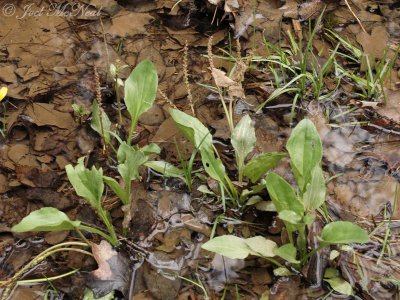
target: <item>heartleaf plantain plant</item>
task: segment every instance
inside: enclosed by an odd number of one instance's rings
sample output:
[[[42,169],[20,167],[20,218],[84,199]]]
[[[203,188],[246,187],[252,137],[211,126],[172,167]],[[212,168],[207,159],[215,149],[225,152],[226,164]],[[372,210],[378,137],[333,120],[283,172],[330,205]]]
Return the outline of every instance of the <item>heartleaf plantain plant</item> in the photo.
[[[240,194],[229,177],[221,160],[213,145],[212,136],[208,129],[198,119],[179,110],[175,109],[170,109],[170,114],[176,125],[183,134],[195,147],[195,151],[200,153],[203,166],[207,174],[219,183],[220,193],[224,208],[226,207],[225,195],[238,204],[242,204],[248,198],[243,195],[251,195],[249,191]],[[247,156],[253,151],[256,141],[254,124],[249,116],[245,115],[238,123],[232,132],[231,138],[231,142],[234,149],[239,173],[238,178],[242,182],[245,176],[253,183],[257,182],[265,173],[276,165],[287,154],[275,152],[262,154],[245,163]],[[146,165],[168,177],[182,177],[184,170],[175,167],[165,162],[149,162]],[[193,155],[189,161],[193,162]]]
[[[124,205],[129,205],[131,197],[131,181],[139,179],[139,167],[148,160],[148,155],[152,153],[160,153],[160,148],[154,143],[141,148],[136,145],[131,145],[131,139],[136,127],[140,115],[151,107],[155,100],[158,82],[157,73],[153,64],[147,59],[138,64],[124,83],[125,93],[124,101],[131,118],[128,140],[124,141],[111,130],[111,122],[104,110],[94,100],[93,105],[91,126],[97,132],[104,135],[102,140],[111,145],[111,136],[115,137],[120,144],[117,151],[118,171],[124,183],[120,184],[113,178],[103,175],[102,168],[87,169],[84,163],[84,157],[79,158],[76,166],[66,165],[67,175],[77,194],[83,198],[93,207],[108,230],[108,234],[92,227],[81,225],[81,221],[72,221],[62,212],[54,208],[46,207],[32,213],[26,217],[17,225],[13,227],[13,231],[20,232],[30,231],[32,232],[47,231],[70,230],[74,229],[78,231],[83,230],[98,234],[110,242],[114,246],[118,244],[118,239],[109,214],[102,204],[102,199],[105,183],[114,191]]]
[[[309,119],[304,119],[294,128],[286,146],[289,153],[291,166],[297,185],[296,189],[283,178],[274,172],[270,172],[265,179],[265,185],[280,219],[284,222],[290,242],[279,247],[276,242],[260,236],[246,239],[231,235],[227,235],[216,237],[204,244],[201,248],[232,258],[245,258],[251,254],[269,259],[277,265],[282,266],[274,257],[280,257],[300,269],[314,253],[324,247],[334,244],[364,243],[369,240],[368,234],[360,227],[350,222],[340,221],[328,223],[323,229],[319,238],[320,242],[319,247],[308,252],[306,235],[307,225],[313,223],[316,215],[316,211],[324,205],[326,190],[323,172],[321,166],[322,154],[322,143],[314,125]]]

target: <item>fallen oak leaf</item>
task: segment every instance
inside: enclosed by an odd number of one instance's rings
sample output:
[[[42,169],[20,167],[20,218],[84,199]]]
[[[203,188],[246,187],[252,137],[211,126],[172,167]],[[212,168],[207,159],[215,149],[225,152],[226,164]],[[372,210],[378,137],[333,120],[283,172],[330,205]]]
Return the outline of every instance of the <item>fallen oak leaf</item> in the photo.
[[[129,267],[129,260],[122,253],[116,252],[106,240],[102,240],[99,245],[92,243],[92,253],[98,265],[98,269],[90,273],[87,283],[87,285],[93,292],[96,298],[102,297],[108,294],[114,290],[118,290],[126,297],[128,297],[128,293],[130,281],[130,275],[131,271]]]
[[[235,85],[235,81],[228,77],[225,72],[216,68],[211,68],[211,72],[217,86],[220,87],[228,87],[234,85]]]

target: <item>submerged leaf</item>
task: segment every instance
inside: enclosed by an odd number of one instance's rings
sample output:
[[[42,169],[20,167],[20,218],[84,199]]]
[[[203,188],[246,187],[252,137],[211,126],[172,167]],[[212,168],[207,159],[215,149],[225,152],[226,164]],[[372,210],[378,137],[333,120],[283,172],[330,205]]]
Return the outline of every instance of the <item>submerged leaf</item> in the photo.
[[[321,243],[328,244],[338,244],[359,243],[365,243],[369,241],[369,236],[367,232],[363,229],[357,225],[347,221],[338,221],[327,224],[324,228],[321,233]]]
[[[272,152],[270,153],[264,153],[251,160],[245,165],[244,170],[244,176],[248,177],[253,183],[260,179],[265,173],[277,165],[277,164],[282,158],[287,155],[284,153]]]
[[[201,246],[204,249],[227,257],[233,259],[243,259],[247,257],[250,253],[250,249],[246,243],[244,239],[231,235],[225,235],[217,237],[210,240]]]
[[[103,192],[104,188],[103,177],[103,173],[102,168],[97,169],[93,166],[91,170],[87,169],[84,165],[84,157],[78,158],[78,163],[74,168],[71,164],[66,166],[66,171],[68,178],[75,190],[77,194],[85,199],[92,207],[98,208],[101,204],[101,199]]]
[[[133,124],[136,124],[141,114],[151,108],[154,102],[156,95],[158,84],[158,79],[157,72],[152,62],[146,59],[139,63],[134,69],[126,80],[124,86],[125,92],[125,96],[124,101],[131,118]]]
[[[22,219],[20,223],[12,227],[12,232],[31,232],[52,231],[56,231],[73,230],[79,227],[81,221],[74,221],[70,220],[68,216],[64,213],[55,208],[51,207],[45,207],[38,210],[32,212],[27,216]]]

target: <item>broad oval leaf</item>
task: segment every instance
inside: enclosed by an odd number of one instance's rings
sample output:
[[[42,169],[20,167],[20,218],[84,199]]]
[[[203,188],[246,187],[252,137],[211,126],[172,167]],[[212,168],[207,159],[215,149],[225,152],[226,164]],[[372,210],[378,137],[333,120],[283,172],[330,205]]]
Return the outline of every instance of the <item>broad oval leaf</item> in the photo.
[[[251,250],[251,254],[260,256],[265,257],[274,257],[275,255],[275,250],[278,248],[276,243],[273,241],[265,238],[261,236],[254,236],[256,237],[248,238],[244,241],[250,249]]]
[[[92,115],[91,128],[97,132],[101,137],[102,135],[106,144],[110,143],[110,138],[111,122],[108,117],[108,116],[101,107],[100,109],[97,101],[94,101],[92,107]],[[100,115],[101,112],[101,117]]]
[[[220,184],[224,185],[225,172],[225,168],[221,160],[220,159],[215,157],[213,150],[209,150],[205,149],[201,151],[202,163],[208,175],[219,182]]]
[[[178,128],[184,135],[197,149],[211,151],[212,149],[212,136],[208,129],[196,118],[189,115],[179,110],[175,109],[170,109],[169,111],[171,116],[175,123]]]
[[[79,221],[74,221],[70,220],[68,216],[64,213],[55,208],[51,207],[45,207],[38,210],[32,212],[27,216],[22,219],[20,223],[12,227],[12,232],[30,232],[53,231],[73,230],[78,228],[81,222]]]
[[[303,215],[304,211],[303,204],[298,200],[294,190],[288,182],[276,173],[270,173],[266,178],[266,186],[269,194],[278,212],[285,210],[290,210],[294,211],[297,215]]]
[[[347,221],[338,221],[327,224],[324,228],[321,233],[321,243],[326,244],[338,244],[359,243],[365,243],[369,241],[369,236],[367,232],[363,229],[357,225]]]
[[[302,220],[302,216],[299,215],[295,212],[291,210],[282,210],[281,212],[280,210],[278,217],[283,221],[288,222],[295,225],[300,224]]]
[[[112,189],[115,194],[119,197],[123,204],[128,204],[130,195],[129,195],[128,191],[124,190],[120,185],[114,178],[106,176],[103,176],[103,179],[106,184]]]
[[[306,210],[311,209],[317,209],[325,202],[326,192],[325,180],[321,166],[319,164],[314,167],[311,173],[311,182],[307,185],[305,193],[303,195],[303,199],[304,205]]]
[[[282,158],[287,155],[284,153],[273,152],[269,153],[265,153],[258,156],[249,161],[245,166],[243,172],[244,176],[248,177],[253,183],[260,179],[265,173],[277,165],[277,164]]]
[[[135,126],[141,114],[151,108],[153,104],[156,97],[157,90],[158,84],[158,79],[157,72],[152,62],[146,59],[139,63],[131,73],[129,77],[125,80],[124,88],[125,94],[124,101],[128,111],[131,117],[132,122]]]
[[[126,184],[130,184],[131,180],[139,179],[140,177],[139,171],[139,167],[145,163],[148,159],[146,155],[139,149],[133,146],[128,145],[124,144],[121,144],[120,148],[123,147],[123,151],[118,150],[119,155],[120,155],[119,159],[124,159],[123,163],[118,165],[118,170],[123,179]]]
[[[254,148],[256,142],[256,138],[254,125],[249,115],[245,115],[238,123],[234,129],[231,136],[231,143],[235,151],[235,154],[237,158],[237,162],[240,168],[244,165],[244,161],[247,156]]]
[[[293,130],[286,146],[290,156],[292,165],[293,165],[298,173],[298,175],[306,179],[310,178],[311,172],[315,166],[321,162],[323,150],[322,149],[322,143],[319,134],[312,121],[308,119],[303,119]],[[309,183],[307,179],[304,183],[305,184]]]
[[[244,239],[231,235],[224,235],[222,236],[216,237],[210,240],[201,246],[204,249],[227,257],[233,259],[243,259],[250,255],[250,249],[246,243]]]
[[[166,177],[174,177],[184,179],[184,171],[167,162],[163,161],[147,161],[144,165],[162,174]]]
[[[276,255],[282,258],[291,263],[296,264],[300,263],[300,261],[296,259],[297,251],[297,250],[293,245],[289,243],[290,244],[286,244],[280,247],[274,251],[275,255]]]
[[[93,166],[91,170],[87,169],[84,165],[84,157],[78,158],[78,163],[74,168],[71,164],[66,166],[66,171],[68,178],[75,190],[77,194],[85,199],[92,207],[98,208],[101,204],[101,199],[103,192],[104,188],[103,177],[103,173],[102,168],[97,169]]]
[[[341,277],[334,277],[336,278],[325,279],[323,280],[329,283],[333,290],[339,293],[350,296],[353,295],[353,290],[351,285]]]

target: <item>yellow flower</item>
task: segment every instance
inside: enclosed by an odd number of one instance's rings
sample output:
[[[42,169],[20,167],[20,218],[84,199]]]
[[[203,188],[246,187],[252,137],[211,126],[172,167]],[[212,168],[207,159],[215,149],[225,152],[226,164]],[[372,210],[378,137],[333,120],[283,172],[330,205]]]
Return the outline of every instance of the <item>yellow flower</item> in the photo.
[[[0,90],[0,102],[6,97],[8,90],[8,88],[6,87],[1,87]]]

